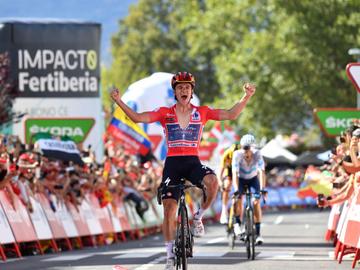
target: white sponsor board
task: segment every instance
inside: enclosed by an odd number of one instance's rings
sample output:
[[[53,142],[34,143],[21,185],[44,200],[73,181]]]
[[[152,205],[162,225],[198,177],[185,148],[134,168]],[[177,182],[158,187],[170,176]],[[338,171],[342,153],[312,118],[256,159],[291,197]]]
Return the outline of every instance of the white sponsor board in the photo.
[[[115,213],[119,211],[117,208],[115,209],[112,208],[111,204],[108,204],[107,207],[108,211],[109,211],[112,222],[114,229],[114,231],[118,233],[119,232],[123,231],[120,223],[119,214],[117,213]],[[116,212],[113,211],[114,209]]]
[[[86,147],[91,144],[94,151],[95,149],[97,160],[101,160],[103,153],[102,135],[104,131],[104,117],[101,108],[101,98],[17,98],[14,103],[13,112],[26,113],[26,117],[23,118],[21,122],[13,125],[13,134],[18,135],[23,142],[25,139],[25,127],[24,123],[27,118],[91,118],[95,119],[95,125],[91,130],[83,144]]]
[[[68,237],[72,238],[73,237],[78,237],[79,235],[72,217],[67,208],[63,202],[58,202],[57,205],[56,211],[55,213],[59,221],[61,221],[61,222]]]
[[[83,214],[86,221],[88,225],[89,230],[92,235],[96,235],[103,234],[103,231],[100,223],[98,219],[94,214],[93,210],[94,210],[88,202],[87,199],[84,199],[80,207],[81,207],[81,213]]]
[[[33,213],[30,213],[30,217],[34,226],[37,236],[39,240],[43,240],[52,239],[53,237],[47,218],[43,209],[40,203],[32,198],[33,197],[30,197],[30,201],[32,205],[33,209]]]
[[[0,205],[0,244],[4,244],[15,243],[15,239],[12,232],[11,228],[7,219],[4,211],[1,204]]]

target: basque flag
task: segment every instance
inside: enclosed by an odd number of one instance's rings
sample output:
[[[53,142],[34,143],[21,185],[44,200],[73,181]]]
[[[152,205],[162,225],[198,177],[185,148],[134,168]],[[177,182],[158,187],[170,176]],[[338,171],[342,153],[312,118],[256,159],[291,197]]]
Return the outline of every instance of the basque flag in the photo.
[[[110,134],[119,142],[124,146],[126,150],[134,154],[138,154],[139,153],[144,156],[150,152],[151,146],[151,142],[149,138],[145,132],[124,113],[118,106],[115,111],[112,119],[106,131]]]

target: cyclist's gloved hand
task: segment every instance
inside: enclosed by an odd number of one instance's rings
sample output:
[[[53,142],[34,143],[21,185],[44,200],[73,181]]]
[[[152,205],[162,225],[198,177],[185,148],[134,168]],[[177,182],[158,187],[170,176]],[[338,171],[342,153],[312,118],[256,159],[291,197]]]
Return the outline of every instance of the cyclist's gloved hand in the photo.
[[[260,191],[264,199],[264,203],[265,203],[267,199],[268,191],[265,189],[261,189],[261,191]]]
[[[240,195],[240,191],[238,190],[236,191],[235,191],[233,195],[234,197],[238,197]]]

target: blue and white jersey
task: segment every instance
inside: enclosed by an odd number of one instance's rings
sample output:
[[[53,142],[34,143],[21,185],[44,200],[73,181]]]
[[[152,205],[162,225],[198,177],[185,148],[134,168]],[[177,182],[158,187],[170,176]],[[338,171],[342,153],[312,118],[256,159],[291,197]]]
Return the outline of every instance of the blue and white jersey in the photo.
[[[245,152],[243,149],[237,150],[233,153],[232,164],[232,168],[233,172],[236,171],[239,177],[239,178],[248,179],[255,178],[253,177],[257,176],[259,170],[265,170],[265,164],[262,156],[260,152],[260,151],[255,148],[251,148],[250,150],[251,150],[253,154],[252,159],[250,163],[245,162]]]

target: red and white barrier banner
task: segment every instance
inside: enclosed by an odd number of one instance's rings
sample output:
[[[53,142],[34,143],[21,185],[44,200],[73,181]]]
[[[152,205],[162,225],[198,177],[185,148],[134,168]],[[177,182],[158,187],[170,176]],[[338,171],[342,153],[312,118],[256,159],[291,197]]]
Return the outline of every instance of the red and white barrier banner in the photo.
[[[0,205],[0,244],[4,244],[15,243],[15,239],[9,223],[7,219],[4,211],[1,204]]]
[[[85,216],[81,212],[81,210],[80,205],[77,210],[76,208],[72,203],[68,202],[66,205],[71,215],[77,229],[79,236],[86,236],[91,235]]]
[[[349,209],[349,200],[348,200],[346,201],[345,201],[342,209],[338,224],[336,229],[336,233],[339,237],[344,226]]]
[[[131,229],[140,229],[144,227],[140,219],[137,214],[135,208],[133,204],[129,202],[125,202],[124,204],[125,210],[127,214],[128,219],[130,226]]]
[[[86,197],[90,204],[92,208],[92,209],[100,223],[102,227],[104,233],[112,233],[115,231],[114,230],[109,213],[107,209],[105,207],[103,208],[100,207],[99,202],[97,198],[94,194],[87,194]]]
[[[30,217],[32,221],[38,240],[44,240],[53,239],[53,236],[45,214],[43,209],[38,201],[31,197],[30,196],[30,201],[32,205],[33,209],[33,213],[30,213]]]
[[[45,196],[45,195],[41,193],[37,193],[35,196],[36,200],[40,203],[43,209],[50,227],[53,235],[54,239],[62,239],[67,237],[66,233],[60,220],[58,220],[53,210],[51,209],[50,204],[48,200]]]
[[[358,240],[360,237],[360,187],[359,187],[354,191],[354,196],[351,202],[349,209],[346,227],[344,227],[345,231],[340,240],[342,243],[348,246],[354,247],[358,244]]]
[[[92,235],[96,235],[103,234],[103,230],[99,221],[95,215],[94,212],[87,199],[84,199],[82,202],[81,206],[81,210],[88,225],[89,230]]]
[[[57,219],[60,220],[66,233],[67,237],[71,238],[80,236],[79,235],[76,226],[64,202],[60,202],[56,203],[57,207],[56,215]]]
[[[115,232],[118,233],[123,231],[120,221],[120,211],[119,209],[115,207],[114,209],[111,205],[112,204],[109,204],[106,206],[109,212],[113,226]]]
[[[120,220],[121,226],[123,231],[130,231],[131,229],[131,227],[129,221],[124,204],[124,203],[121,199],[117,198],[116,200],[116,204],[117,208],[118,209],[117,214]]]
[[[26,208],[17,196],[14,197],[14,203],[15,209],[12,205],[6,193],[2,190],[0,190],[0,201],[7,217],[15,238],[17,242],[32,242],[38,240],[33,226],[29,216]]]
[[[341,212],[340,209],[341,204],[337,204],[333,205],[329,216],[328,223],[328,230],[332,230],[333,231],[335,230],[340,217]]]
[[[155,226],[161,224],[162,221],[161,220],[158,213],[157,214],[156,208],[154,204],[157,203],[155,200],[151,200],[153,201],[149,201],[149,208],[144,214],[145,227],[150,227]]]
[[[335,232],[340,218],[341,212],[340,210],[341,204],[336,204],[332,206],[329,217],[327,227],[327,231],[325,236],[325,240],[329,241],[332,237]]]

